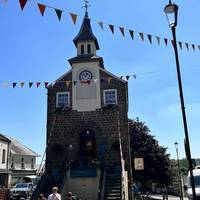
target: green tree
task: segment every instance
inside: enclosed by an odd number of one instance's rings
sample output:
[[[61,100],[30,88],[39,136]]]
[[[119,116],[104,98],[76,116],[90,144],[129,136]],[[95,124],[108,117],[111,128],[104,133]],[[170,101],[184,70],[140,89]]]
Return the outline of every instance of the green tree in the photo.
[[[143,191],[148,190],[148,184],[154,182],[158,183],[162,185],[167,185],[170,181],[170,163],[169,154],[165,153],[167,148],[159,145],[157,140],[150,133],[150,131],[148,127],[145,123],[140,121],[137,117],[135,120],[129,120],[129,131],[131,143],[131,154],[133,162],[133,176],[135,181],[139,182]],[[134,158],[138,158],[136,157],[142,157],[144,160],[144,170],[135,170],[134,167]]]

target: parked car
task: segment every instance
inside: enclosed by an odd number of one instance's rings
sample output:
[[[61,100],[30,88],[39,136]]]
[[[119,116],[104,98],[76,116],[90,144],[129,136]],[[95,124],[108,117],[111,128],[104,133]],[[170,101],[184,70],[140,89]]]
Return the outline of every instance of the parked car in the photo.
[[[32,194],[34,189],[34,185],[31,183],[18,183],[13,187],[15,188],[11,188],[10,191],[10,199],[22,199],[20,198],[28,199]]]

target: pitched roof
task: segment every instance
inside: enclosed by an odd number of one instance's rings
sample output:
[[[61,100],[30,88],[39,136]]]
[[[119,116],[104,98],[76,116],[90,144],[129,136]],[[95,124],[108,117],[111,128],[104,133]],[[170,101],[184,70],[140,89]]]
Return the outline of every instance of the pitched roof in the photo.
[[[2,141],[6,141],[4,142],[10,143],[11,141],[3,135],[1,133],[0,136],[0,140]]]
[[[11,141],[10,146],[10,150],[12,154],[21,155],[26,155],[39,157],[39,154],[38,154],[22,144],[15,139],[9,136],[0,134],[4,137]]]
[[[77,42],[81,41],[85,41],[90,40],[94,41],[96,46],[96,49],[99,50],[99,45],[97,39],[93,33],[92,30],[90,22],[90,18],[88,16],[87,11],[86,13],[82,23],[80,30],[78,34],[74,39],[75,40],[73,40],[76,46],[77,46]]]

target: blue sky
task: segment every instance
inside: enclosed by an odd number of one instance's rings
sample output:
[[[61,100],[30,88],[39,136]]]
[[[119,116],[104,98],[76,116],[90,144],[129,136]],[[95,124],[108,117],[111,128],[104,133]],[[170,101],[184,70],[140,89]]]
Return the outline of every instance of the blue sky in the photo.
[[[60,23],[54,10],[47,7],[43,18],[39,12],[35,0],[28,1],[22,13],[18,0],[10,0],[6,3],[1,0],[0,6],[0,96],[1,101],[0,108],[0,132],[15,138],[38,153],[42,155],[45,148],[47,104],[46,88],[42,87],[29,89],[26,84],[23,88],[4,87],[3,82],[52,82],[70,69],[68,59],[76,55],[76,49],[72,41],[79,30],[84,14],[83,1],[79,0],[42,0],[38,2],[64,10]],[[154,38],[151,46],[146,36],[143,43],[137,32],[133,41],[130,37],[129,32],[125,31],[125,39],[120,33],[118,25],[138,32],[142,32],[166,38],[172,38],[163,9],[168,2],[167,0],[157,1],[142,0],[138,1],[127,0],[121,1],[107,0],[91,1],[89,10],[93,31],[98,39],[100,46],[98,54],[104,58],[105,68],[118,76],[133,74],[137,75],[137,79],[129,78],[129,117],[134,118],[138,117],[147,124],[160,145],[167,147],[171,157],[175,157],[174,141],[178,141],[179,145],[180,158],[185,156],[183,143],[184,135],[175,64],[174,54],[171,44],[166,47],[162,39],[159,46]],[[200,50],[193,51],[191,46],[188,52],[184,46],[183,50],[179,50],[179,54],[189,133],[192,157],[200,158],[199,139],[200,93],[199,95]],[[179,11],[177,33],[177,40],[200,45],[200,30],[199,26],[200,12],[200,2],[196,0],[185,1],[177,0],[176,2],[179,6]],[[68,12],[78,14],[77,24],[74,26]],[[114,24],[116,32],[113,36],[107,24]],[[97,23],[98,20],[103,21],[105,24],[103,32]],[[149,74],[146,72],[154,72]]]

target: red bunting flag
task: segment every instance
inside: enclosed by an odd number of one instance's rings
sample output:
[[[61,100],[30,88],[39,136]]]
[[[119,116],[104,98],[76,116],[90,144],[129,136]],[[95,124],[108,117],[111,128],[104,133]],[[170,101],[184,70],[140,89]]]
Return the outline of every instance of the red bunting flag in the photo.
[[[27,0],[19,0],[20,5],[22,10],[23,10],[27,2]]]
[[[165,45],[167,46],[168,40],[167,38],[164,38]]]
[[[160,44],[160,37],[156,36],[156,37],[158,44],[159,46]]]
[[[178,42],[180,47],[181,50],[182,48],[182,42]]]
[[[102,30],[103,30],[103,22],[101,21],[96,22],[98,23]]]
[[[87,80],[87,84],[89,85],[91,81],[92,80]]]
[[[13,84],[13,88],[15,88],[17,84],[15,81]]]
[[[40,86],[41,82],[37,82],[36,85],[37,88]]]
[[[150,44],[152,44],[152,36],[148,34],[147,36],[149,40]]]
[[[112,34],[114,34],[114,25],[109,25],[110,31],[111,29]]]
[[[48,82],[44,82],[45,87],[47,87],[49,83]]]
[[[129,30],[130,35],[133,40],[134,38],[134,31],[133,30]]]
[[[73,13],[69,13],[71,17],[74,24],[75,25],[76,25],[77,17],[77,15]]]
[[[62,10],[58,9],[55,9],[56,14],[60,22],[62,14]]]
[[[123,36],[124,37],[125,37],[124,28],[123,27],[119,27],[120,31]]]
[[[42,16],[43,16],[45,11],[46,7],[45,5],[38,3],[38,7]]]
[[[144,41],[144,34],[141,32],[139,32],[140,38],[141,36],[142,41]]]

